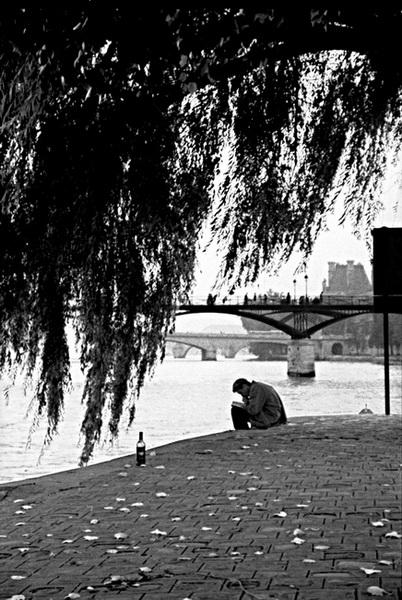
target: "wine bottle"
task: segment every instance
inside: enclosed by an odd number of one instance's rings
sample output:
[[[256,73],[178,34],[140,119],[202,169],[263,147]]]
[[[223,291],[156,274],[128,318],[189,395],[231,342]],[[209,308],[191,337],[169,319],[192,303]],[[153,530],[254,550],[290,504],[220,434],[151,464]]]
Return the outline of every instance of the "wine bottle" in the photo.
[[[139,432],[139,439],[136,445],[136,455],[137,465],[142,466],[140,465],[145,465],[146,459],[146,447],[145,443],[143,439],[143,432]]]

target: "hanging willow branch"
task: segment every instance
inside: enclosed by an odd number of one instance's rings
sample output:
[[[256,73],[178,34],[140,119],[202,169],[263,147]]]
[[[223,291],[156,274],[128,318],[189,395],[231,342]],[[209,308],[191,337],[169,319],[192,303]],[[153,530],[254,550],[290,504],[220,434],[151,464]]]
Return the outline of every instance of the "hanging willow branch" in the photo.
[[[86,465],[106,428],[116,438],[125,404],[133,421],[137,396],[159,360],[163,360],[166,335],[174,326],[175,307],[191,290],[199,235],[209,218],[224,255],[221,278],[232,286],[255,281],[261,271],[287,260],[295,248],[308,255],[336,197],[344,198],[345,213],[358,229],[362,224],[368,229],[379,207],[378,194],[389,148],[400,143],[401,74],[397,64],[388,65],[386,51],[392,43],[364,35],[375,26],[379,32],[401,17],[397,11],[359,9],[359,16],[352,10],[268,9],[257,13],[250,9],[185,9],[137,8],[134,16],[125,8],[84,2],[79,8],[45,9],[9,9],[0,20],[0,369],[24,367],[28,376],[38,373],[35,422],[46,413],[48,421],[47,442],[57,430],[70,380],[70,358],[65,328],[73,326],[86,379],[83,395],[87,410],[81,427],[84,440],[80,463]]]

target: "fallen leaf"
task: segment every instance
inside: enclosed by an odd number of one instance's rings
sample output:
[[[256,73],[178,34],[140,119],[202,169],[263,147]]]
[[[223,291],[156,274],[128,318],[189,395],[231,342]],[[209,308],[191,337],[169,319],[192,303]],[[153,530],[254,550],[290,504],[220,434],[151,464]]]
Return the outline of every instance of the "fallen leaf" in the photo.
[[[302,535],[304,533],[301,529],[297,528],[298,529],[293,530],[293,535],[298,536],[298,535]]]
[[[187,480],[191,480],[195,479],[195,476],[189,476],[188,475]]]
[[[313,559],[307,559],[309,558],[305,559],[304,558],[303,562],[308,563],[314,563],[317,561]]]
[[[89,522],[92,524],[96,524],[100,521],[97,519],[93,519]]]
[[[304,542],[306,541],[298,537],[296,537],[290,542],[298,545],[304,544],[302,543],[306,543]]]
[[[26,510],[32,509],[32,505],[22,505],[22,507],[25,511]]]
[[[322,545],[318,545],[314,546],[314,549],[319,550],[326,550],[330,548],[330,546]]]
[[[114,537],[117,539],[124,539],[128,537],[127,533],[119,532],[115,534],[114,533]]]
[[[7,600],[26,600],[26,599],[25,595],[19,594],[18,595],[14,595]]]
[[[118,475],[118,476],[123,477],[127,477],[127,473],[125,472],[120,472]],[[142,464],[141,466],[143,466]]]
[[[367,588],[367,592],[371,595],[376,596],[390,595],[390,592],[388,592],[382,588],[375,586],[369,586],[371,587]]]
[[[62,544],[69,544],[74,542],[73,540],[69,539],[62,541]]]
[[[73,600],[77,599],[81,597],[80,594],[76,593],[71,593],[64,597],[67,598],[65,599],[69,598]]]
[[[155,494],[157,495],[155,496],[160,497],[165,497],[168,495],[164,492],[159,492]]]
[[[279,517],[283,518],[281,517],[286,517],[287,515],[288,514],[284,511],[280,511],[280,512],[274,514],[273,516]]]
[[[209,531],[213,529],[210,527],[202,527],[201,530],[204,531]]]
[[[97,536],[90,536],[88,535],[83,538],[89,541],[95,540],[100,538]]]
[[[155,466],[155,469],[165,469],[165,466],[161,465],[157,466]]]
[[[391,532],[386,534],[385,537],[388,538],[395,538],[399,539],[402,538],[402,535],[396,532],[397,531],[393,531]]]
[[[132,503],[131,506],[136,507],[144,506],[144,503],[142,502],[134,502],[136,503]]]
[[[381,570],[367,568],[361,567],[361,570],[365,572],[367,575],[371,575],[377,573],[381,573]]]
[[[26,576],[18,575],[13,575],[12,574],[11,579],[16,580],[22,580],[26,578]]]
[[[158,529],[154,529],[156,530],[151,531],[151,535],[152,534],[163,536],[168,534],[167,533]]]
[[[170,519],[174,522],[177,521],[181,521],[181,518],[179,517],[172,517],[172,519]]]
[[[104,510],[114,510],[114,507],[110,506],[106,506],[105,508],[104,506]]]
[[[391,562],[393,561],[387,560],[381,560],[380,559],[379,564],[390,565],[394,564]]]
[[[129,513],[127,512],[131,512],[129,508],[123,507],[119,509],[119,511]]]
[[[118,552],[118,550],[116,549],[110,549],[106,550],[106,553],[115,554],[119,553]]]
[[[125,581],[126,578],[124,576],[120,575],[113,575],[106,582],[105,580],[105,585],[116,582],[120,582]]]
[[[386,525],[381,521],[374,521],[370,523],[372,524],[371,525],[375,527],[383,527]]]
[[[148,567],[141,567],[140,566],[139,571],[144,573],[148,573],[152,571],[152,569]]]
[[[123,498],[117,497],[119,498],[116,498],[117,503],[118,502],[125,501],[126,499],[127,498]]]

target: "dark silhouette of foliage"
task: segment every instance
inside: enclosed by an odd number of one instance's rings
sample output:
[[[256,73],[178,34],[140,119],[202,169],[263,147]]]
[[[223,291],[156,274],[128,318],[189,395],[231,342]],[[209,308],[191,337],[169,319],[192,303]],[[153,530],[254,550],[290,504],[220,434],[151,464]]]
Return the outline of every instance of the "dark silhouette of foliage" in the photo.
[[[344,199],[345,216],[366,233],[379,207],[378,194],[390,147],[399,149],[401,72],[397,50],[402,12],[394,8],[309,9],[301,7],[254,9],[175,9],[82,2],[78,7],[4,8],[0,20],[0,237],[1,369],[23,366],[30,377],[38,372],[38,415],[47,412],[49,441],[57,428],[69,379],[69,351],[65,326],[73,324],[87,378],[83,398],[88,407],[82,427],[85,440],[80,463],[87,463],[101,434],[103,417],[109,409],[109,431],[115,437],[127,397],[132,421],[136,397],[157,361],[163,358],[166,333],[174,326],[175,305],[191,291],[198,239],[208,219],[223,250],[222,278],[231,286],[254,281],[262,269],[273,269],[299,248],[307,257],[338,195]]]

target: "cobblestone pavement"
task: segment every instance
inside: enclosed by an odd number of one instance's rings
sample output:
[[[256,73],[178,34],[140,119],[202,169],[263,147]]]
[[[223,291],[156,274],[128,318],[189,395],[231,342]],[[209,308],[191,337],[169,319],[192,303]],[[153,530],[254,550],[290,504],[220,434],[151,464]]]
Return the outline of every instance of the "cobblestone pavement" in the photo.
[[[148,453],[146,467],[137,467],[133,456],[67,472],[0,485],[0,599],[57,599],[71,598],[117,600],[208,599],[359,600],[387,593],[387,598],[400,599],[401,535],[401,420],[399,416],[353,415],[348,416],[295,418],[286,426],[266,431],[225,432],[170,444]]]

